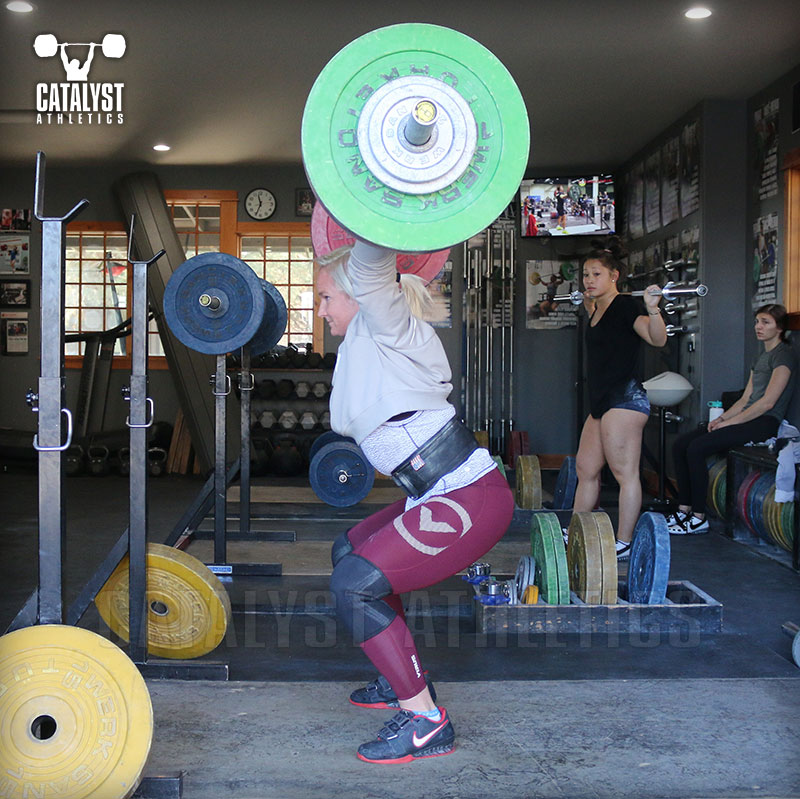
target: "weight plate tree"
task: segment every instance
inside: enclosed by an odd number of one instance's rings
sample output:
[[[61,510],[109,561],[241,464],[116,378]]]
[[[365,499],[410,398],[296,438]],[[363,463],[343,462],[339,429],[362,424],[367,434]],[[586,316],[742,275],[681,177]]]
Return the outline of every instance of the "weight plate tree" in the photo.
[[[356,239],[334,221],[319,200],[314,207],[311,223],[312,245],[316,256],[322,256],[342,247],[352,246]],[[428,283],[438,275],[448,258],[451,250],[447,249],[431,253],[396,253],[396,270],[402,274],[415,274]]]
[[[230,600],[219,579],[203,563],[183,551],[163,545],[150,543],[147,548],[147,584],[146,601],[148,610],[147,633],[147,648],[151,654],[166,658],[187,659],[198,657],[214,650],[224,638],[231,615]],[[128,557],[125,557],[96,596],[95,603],[102,618],[112,631],[124,640],[128,640],[129,620]]]
[[[317,451],[310,463],[309,476],[311,487],[320,499],[330,505],[337,507],[348,507],[356,504],[364,499],[372,488],[375,476],[374,469],[357,445],[348,441],[334,441],[323,446]]]
[[[663,604],[666,598],[670,566],[670,535],[666,520],[662,514],[645,512],[640,517],[635,527],[629,562],[627,580],[627,601],[636,604]]]
[[[529,122],[522,96],[508,71],[490,51],[464,34],[436,25],[410,23],[390,26],[365,34],[344,47],[325,66],[312,87],[303,114],[301,137],[304,165],[312,189],[338,224],[369,242],[403,252],[429,252],[445,249],[483,230],[501,214],[517,190],[527,164],[530,144]]]
[[[3,796],[55,796],[79,799],[90,797],[113,799],[131,796],[138,785],[149,754],[153,731],[153,714],[149,692],[139,670],[122,650],[96,633],[77,627],[46,624],[17,630],[0,637],[0,788]]]

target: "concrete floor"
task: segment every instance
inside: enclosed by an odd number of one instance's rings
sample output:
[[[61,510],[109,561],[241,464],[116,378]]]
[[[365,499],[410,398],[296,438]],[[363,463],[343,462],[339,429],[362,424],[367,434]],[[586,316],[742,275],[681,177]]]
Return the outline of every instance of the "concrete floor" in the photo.
[[[322,521],[322,507],[270,523],[295,529],[300,556],[294,568],[291,544],[271,544],[259,554],[282,559],[285,575],[255,584],[227,584],[236,610],[227,640],[205,659],[229,661],[232,683],[149,681],[155,716],[153,744],[145,775],[183,770],[186,799],[226,796],[259,799],[330,796],[338,791],[352,797],[584,797],[800,797],[800,671],[790,659],[791,640],[779,632],[782,621],[800,621],[800,577],[785,565],[718,533],[672,539],[672,578],[690,580],[724,604],[724,632],[683,641],[668,636],[510,636],[501,642],[476,634],[469,610],[443,612],[437,597],[454,586],[433,587],[412,618],[422,655],[458,732],[457,749],[452,756],[396,767],[371,766],[355,759],[356,745],[373,737],[391,713],[358,709],[346,702],[352,688],[373,676],[367,660],[343,638],[325,609],[325,577],[309,567],[327,542],[352,524],[343,514]],[[99,480],[87,477],[66,480],[67,548],[65,571],[67,602],[78,592],[127,523],[127,483],[114,476]],[[5,629],[36,584],[37,493],[35,473],[13,470],[0,474],[0,557],[6,568],[0,598],[0,629]],[[198,479],[170,477],[150,481],[150,539],[162,541],[203,484]],[[524,553],[528,530],[514,526],[503,543]],[[247,591],[265,592],[266,602],[253,601],[263,612],[245,613],[242,599]],[[108,634],[91,608],[80,625]]]

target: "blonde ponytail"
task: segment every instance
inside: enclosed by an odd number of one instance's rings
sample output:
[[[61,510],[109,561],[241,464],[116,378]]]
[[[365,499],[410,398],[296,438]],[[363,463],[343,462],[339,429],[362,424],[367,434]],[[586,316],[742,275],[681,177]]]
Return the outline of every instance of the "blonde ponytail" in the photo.
[[[431,312],[434,306],[434,301],[427,289],[426,283],[418,276],[414,274],[402,274],[400,277],[400,284],[401,290],[410,308],[412,315],[420,319],[424,319],[426,315]]]

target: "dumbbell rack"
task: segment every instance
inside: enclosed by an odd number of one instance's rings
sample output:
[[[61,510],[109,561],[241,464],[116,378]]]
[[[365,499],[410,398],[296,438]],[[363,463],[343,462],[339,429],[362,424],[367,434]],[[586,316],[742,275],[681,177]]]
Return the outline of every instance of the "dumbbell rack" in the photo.
[[[301,450],[305,454],[313,439],[328,429],[318,422],[314,428],[309,430],[302,429],[299,424],[290,429],[282,428],[277,420],[283,411],[297,409],[298,420],[303,411],[310,411],[316,414],[319,419],[325,411],[329,411],[329,400],[330,388],[324,397],[313,396],[299,397],[294,392],[285,398],[272,397],[268,399],[257,396],[255,391],[251,396],[254,423],[258,423],[263,411],[273,411],[277,421],[274,426],[266,430],[266,437],[270,439],[280,435],[294,436],[301,445]],[[267,379],[281,380],[287,379],[297,383],[303,381],[311,383],[324,382],[330,386],[333,370],[324,368],[253,368],[257,382]]]

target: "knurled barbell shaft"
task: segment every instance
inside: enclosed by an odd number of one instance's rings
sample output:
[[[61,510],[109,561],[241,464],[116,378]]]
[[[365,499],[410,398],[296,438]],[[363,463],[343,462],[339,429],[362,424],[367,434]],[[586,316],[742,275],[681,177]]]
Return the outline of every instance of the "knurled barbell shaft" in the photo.
[[[699,297],[705,296],[708,292],[708,287],[704,284],[697,284],[693,286],[673,286],[668,284],[662,288],[643,290],[639,290],[625,293],[629,296],[636,296],[640,297],[648,294],[652,296],[664,296],[667,300],[678,295],[695,295]],[[576,305],[582,303],[584,299],[584,293],[576,290],[567,295],[557,295],[552,299],[557,302],[569,301]]]

